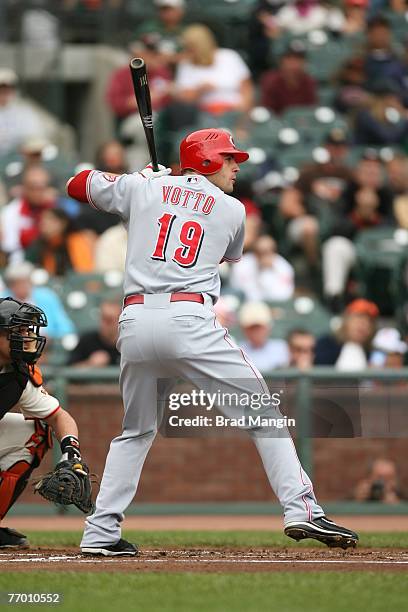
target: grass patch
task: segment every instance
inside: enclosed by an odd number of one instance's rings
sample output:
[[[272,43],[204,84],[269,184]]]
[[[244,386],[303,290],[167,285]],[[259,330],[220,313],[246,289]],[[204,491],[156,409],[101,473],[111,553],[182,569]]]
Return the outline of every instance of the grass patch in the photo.
[[[129,541],[134,542],[143,547],[163,547],[178,546],[182,547],[197,546],[220,547],[226,546],[235,547],[290,547],[303,548],[319,546],[319,543],[312,540],[307,540],[297,543],[280,532],[264,531],[142,531],[134,531],[124,530],[123,537]],[[47,546],[78,546],[81,539],[81,532],[59,532],[31,531],[27,532],[32,545]],[[394,533],[362,533],[360,540],[360,546],[378,548],[408,548],[408,532]]]
[[[131,611],[158,612],[250,612],[254,611],[305,612],[379,612],[406,609],[407,595],[407,577],[401,573],[358,572],[278,573],[224,574],[152,574],[127,574],[72,572],[58,573],[36,571],[28,574],[14,573],[0,575],[0,591],[63,593],[63,603],[51,608],[60,611],[111,612],[115,609],[125,612]],[[14,610],[27,610],[28,604],[21,606],[13,605]]]

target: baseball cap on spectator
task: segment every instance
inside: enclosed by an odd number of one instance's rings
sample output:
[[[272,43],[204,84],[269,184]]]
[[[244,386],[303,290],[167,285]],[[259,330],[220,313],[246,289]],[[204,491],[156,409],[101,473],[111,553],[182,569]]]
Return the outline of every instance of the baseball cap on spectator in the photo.
[[[21,262],[9,264],[5,269],[4,274],[4,279],[7,284],[20,280],[30,278],[34,270],[34,267],[32,263],[25,261]]]
[[[283,57],[288,56],[292,56],[305,57],[306,53],[306,47],[302,40],[297,39],[293,39],[295,40],[290,41],[283,53]]]
[[[18,79],[16,74],[12,69],[6,68],[0,68],[0,86],[3,86],[14,87],[17,85]]]
[[[48,140],[39,136],[35,136],[30,138],[23,142],[21,146],[21,151],[29,155],[41,154],[44,148],[50,144]]]
[[[327,135],[325,141],[327,144],[338,145],[344,145],[348,144],[348,139],[345,130],[339,127],[335,127],[330,130]]]
[[[272,321],[272,316],[269,307],[265,303],[261,302],[246,302],[242,307],[239,314],[239,322],[242,327],[249,327],[255,325],[269,325]]]
[[[376,319],[379,315],[379,309],[375,303],[362,298],[360,298],[353,301],[346,307],[345,312],[346,315],[351,314],[364,314]]]
[[[159,8],[164,7],[181,8],[184,8],[185,4],[184,0],[154,0],[154,4]]]
[[[368,7],[369,3],[369,0],[346,0],[346,5],[349,6],[353,6],[364,7],[362,8]]]
[[[394,353],[405,354],[408,348],[408,346],[401,338],[400,332],[395,328],[383,328],[378,331],[374,337],[373,342],[373,347],[376,349],[385,353]]]

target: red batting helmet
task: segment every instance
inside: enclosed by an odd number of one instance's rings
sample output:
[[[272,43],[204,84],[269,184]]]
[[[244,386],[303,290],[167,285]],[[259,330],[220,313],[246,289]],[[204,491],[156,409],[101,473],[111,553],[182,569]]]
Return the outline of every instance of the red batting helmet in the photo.
[[[222,168],[224,161],[222,155],[232,155],[237,163],[243,163],[248,159],[249,154],[236,148],[231,135],[226,130],[215,128],[213,129],[204,129],[193,132],[184,138],[180,145],[180,166],[182,171],[190,169],[204,175],[210,175],[216,173]]]

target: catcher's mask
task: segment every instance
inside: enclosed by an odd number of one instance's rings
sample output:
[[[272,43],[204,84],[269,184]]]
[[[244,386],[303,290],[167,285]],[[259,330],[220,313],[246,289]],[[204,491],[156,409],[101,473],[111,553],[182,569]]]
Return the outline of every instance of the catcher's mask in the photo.
[[[36,364],[44,349],[46,341],[45,337],[40,335],[40,327],[47,327],[47,319],[45,313],[39,308],[33,305],[9,297],[0,300],[0,329],[7,331],[7,335],[10,345],[10,357],[13,362],[23,362],[29,365]]]

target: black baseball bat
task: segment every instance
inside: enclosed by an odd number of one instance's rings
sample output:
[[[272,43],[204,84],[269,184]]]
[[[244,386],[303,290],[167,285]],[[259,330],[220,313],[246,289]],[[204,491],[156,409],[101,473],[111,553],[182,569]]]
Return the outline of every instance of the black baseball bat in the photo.
[[[135,95],[138,106],[139,112],[144,130],[148,148],[154,171],[158,171],[158,162],[153,129],[152,108],[150,91],[147,74],[146,63],[142,58],[133,58],[130,62],[130,68]]]

